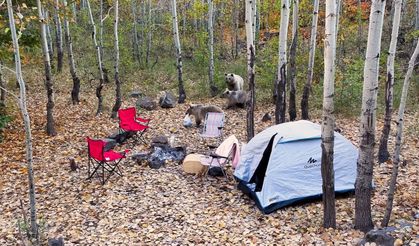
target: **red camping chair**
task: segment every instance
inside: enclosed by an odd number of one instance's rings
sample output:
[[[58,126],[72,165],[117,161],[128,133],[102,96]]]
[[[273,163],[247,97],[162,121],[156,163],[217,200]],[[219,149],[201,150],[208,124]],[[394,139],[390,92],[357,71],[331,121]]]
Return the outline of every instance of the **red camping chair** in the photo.
[[[125,158],[129,150],[126,150],[122,152],[117,152],[113,150],[105,151],[104,149],[106,143],[102,140],[95,140],[87,137],[88,149],[88,179],[90,179],[97,173],[99,169],[102,169],[102,185],[111,177],[113,173],[115,173],[122,177],[122,173],[119,167],[121,160]],[[105,171],[109,173],[106,178]],[[91,165],[93,170],[91,173]]]
[[[136,117],[136,111],[135,107],[129,107],[131,108],[122,109],[118,110],[119,124],[119,128],[120,132],[132,132],[136,133],[137,138],[135,139],[141,141],[145,144],[147,144],[143,136],[143,135],[148,128],[149,128],[148,124],[150,120],[151,119],[145,119],[140,117]]]

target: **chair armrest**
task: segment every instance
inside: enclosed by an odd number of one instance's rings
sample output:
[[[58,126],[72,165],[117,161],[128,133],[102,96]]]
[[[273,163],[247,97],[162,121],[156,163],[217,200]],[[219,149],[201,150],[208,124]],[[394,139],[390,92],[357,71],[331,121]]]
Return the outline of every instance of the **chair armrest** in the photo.
[[[217,158],[221,158],[226,159],[229,157],[222,156],[215,153],[210,153],[210,157]]]

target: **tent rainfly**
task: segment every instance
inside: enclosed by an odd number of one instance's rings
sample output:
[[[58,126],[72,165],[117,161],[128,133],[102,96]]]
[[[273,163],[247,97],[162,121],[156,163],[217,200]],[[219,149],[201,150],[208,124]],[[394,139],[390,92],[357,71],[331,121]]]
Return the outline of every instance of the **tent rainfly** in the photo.
[[[251,197],[263,213],[268,214],[280,208],[297,202],[321,197],[322,191],[321,162],[321,126],[309,121],[302,120],[280,124],[270,127],[253,137],[242,151],[240,161],[234,173],[239,182],[238,188]],[[353,191],[356,177],[356,166],[358,154],[357,148],[348,140],[340,134],[335,131],[334,156],[335,186],[335,192],[342,193]]]

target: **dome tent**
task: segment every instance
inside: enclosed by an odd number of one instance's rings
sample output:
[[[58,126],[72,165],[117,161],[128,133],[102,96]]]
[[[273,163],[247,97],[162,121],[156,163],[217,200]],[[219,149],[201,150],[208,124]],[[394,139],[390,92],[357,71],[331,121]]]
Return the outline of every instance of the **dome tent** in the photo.
[[[270,213],[280,208],[291,204],[295,202],[307,200],[321,196],[322,192],[321,161],[321,126],[309,121],[302,120],[280,124],[270,127],[253,137],[242,151],[240,161],[234,173],[239,182],[238,188],[251,197],[263,213]],[[357,148],[348,140],[340,134],[335,132],[334,154],[335,192],[342,193],[354,190],[356,175],[356,166],[358,154]]]

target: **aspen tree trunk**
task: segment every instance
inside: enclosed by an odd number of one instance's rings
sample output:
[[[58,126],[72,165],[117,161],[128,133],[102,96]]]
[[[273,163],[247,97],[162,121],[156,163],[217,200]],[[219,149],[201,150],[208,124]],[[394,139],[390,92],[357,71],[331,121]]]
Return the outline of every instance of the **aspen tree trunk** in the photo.
[[[234,55],[232,56],[236,59],[237,59],[239,51],[238,42],[239,35],[238,31],[239,27],[239,10],[239,0],[234,0],[233,15],[234,15],[233,19],[234,39],[233,49]]]
[[[214,82],[214,39],[213,18],[213,2],[212,0],[208,0],[208,20],[209,46],[209,77],[210,93],[212,97],[216,96],[218,90]]]
[[[53,116],[54,104],[53,85],[52,80],[50,60],[46,35],[46,21],[43,15],[42,6],[40,0],[37,0],[38,16],[39,14],[41,33],[41,41],[43,52],[44,63],[45,75],[45,85],[47,93],[47,103],[46,107],[47,115],[46,131],[49,136],[53,136],[56,135],[55,124]]]
[[[388,160],[390,156],[388,149],[388,141],[391,128],[391,123],[393,108],[393,97],[394,75],[394,66],[395,56],[397,44],[397,39],[399,30],[401,11],[402,0],[394,0],[394,11],[393,18],[392,31],[390,45],[388,53],[387,62],[387,78],[385,86],[385,111],[384,124],[381,135],[379,148],[378,157],[379,162],[382,163]]]
[[[289,6],[290,8],[289,0],[281,0],[281,19],[280,23],[279,44],[279,49],[277,77],[275,81],[275,93],[274,98],[276,99],[275,116],[275,120],[276,124],[283,123],[285,122],[286,108],[286,80],[287,48],[287,43],[289,16]]]
[[[103,31],[104,27],[103,26],[104,19],[105,17],[103,15],[104,8],[104,4],[103,0],[100,0],[100,14],[99,19],[100,17],[99,28],[99,47],[101,55],[101,64],[103,76],[103,83],[108,83],[110,82],[108,76],[108,71],[105,66],[103,56],[104,58],[104,50],[103,35]],[[89,5],[90,7],[90,2]]]
[[[176,0],[172,0],[172,10],[173,28],[173,32],[176,50],[177,60],[178,80],[179,95],[178,102],[179,103],[184,103],[186,98],[186,94],[184,88],[182,76],[182,58],[181,47],[178,28],[178,24],[176,6]]]
[[[419,0],[416,0],[415,3],[416,8],[415,13],[415,30],[419,30]]]
[[[249,102],[247,102],[247,140],[250,141],[254,136],[254,118],[255,96],[255,72],[254,68],[255,56],[254,43],[253,30],[252,19],[253,21],[252,4],[252,0],[246,0],[245,5],[245,20],[247,51],[247,68],[249,87],[249,94],[250,92]]]
[[[121,87],[121,83],[119,79],[119,46],[118,31],[119,11],[119,4],[118,0],[115,0],[115,7],[114,5],[115,11],[114,29],[114,33],[115,59],[115,67],[114,65],[115,72],[116,98],[115,103],[113,107],[112,112],[111,118],[117,118],[117,113],[122,104]]]
[[[378,88],[379,62],[384,12],[385,0],[373,0],[371,6],[367,47],[364,69],[364,77],[361,120],[360,131],[359,155],[357,163],[357,176],[355,186],[355,228],[365,232],[371,230],[374,226],[372,221],[371,208],[371,199],[374,156],[375,133],[376,123],[376,103]]]
[[[297,116],[296,105],[296,53],[298,42],[298,16],[299,0],[293,0],[293,15],[292,36],[292,40],[290,50],[290,60],[289,79],[290,89],[289,102],[289,106],[288,110],[290,118],[290,122],[295,120]]]
[[[102,59],[100,46],[97,41],[96,34],[96,26],[93,17],[91,9],[89,0],[86,0],[86,4],[88,9],[89,15],[90,24],[92,25],[92,37],[96,51],[97,51],[98,66],[100,78],[99,84],[96,89],[96,95],[98,99],[98,106],[97,110],[96,115],[100,114],[102,112],[103,102],[103,98],[101,92],[103,88],[104,78],[104,76],[102,64]],[[101,23],[102,21],[104,19],[101,19]]]
[[[338,35],[339,25],[340,15],[342,8],[342,3],[341,1],[343,0],[336,0],[336,31],[335,29],[336,43],[338,39],[337,37]]]
[[[56,34],[56,38],[57,56],[57,71],[59,74],[62,70],[63,62],[63,54],[64,56],[63,49],[63,44],[62,31],[61,20],[59,14],[59,0],[55,0],[54,3],[54,18],[56,26],[55,30]]]
[[[410,82],[414,67],[419,54],[419,42],[417,42],[416,47],[412,56],[409,62],[408,70],[407,70],[403,86],[401,99],[398,113],[397,130],[395,148],[393,159],[393,166],[392,175],[389,184],[388,196],[386,206],[386,210],[381,225],[383,227],[387,227],[390,219],[393,205],[394,195],[396,188],[397,182],[398,170],[400,159],[401,148],[403,137],[403,130],[404,114],[408,93]]]
[[[336,34],[335,34],[337,27],[336,0],[327,0],[326,3],[325,38],[324,47],[324,80],[323,101],[322,144],[321,175],[322,173],[323,207],[324,211],[323,220],[323,226],[326,228],[336,228],[335,194],[334,183],[334,130],[335,123],[334,114],[334,94],[336,47]]]
[[[36,239],[36,244],[40,245],[37,220],[36,207],[35,188],[33,166],[33,153],[30,120],[29,114],[27,109],[26,88],[25,83],[23,79],[21,65],[18,40],[16,32],[13,10],[12,4],[12,0],[7,0],[7,6],[8,10],[9,22],[11,32],[14,54],[15,65],[16,73],[16,78],[19,84],[20,91],[19,94],[19,105],[23,119],[24,125],[25,134],[26,156],[28,178],[29,190],[30,214],[30,226],[31,236]],[[37,3],[40,8],[40,1],[38,0]]]
[[[361,0],[357,0],[357,10],[358,28],[358,49],[360,54],[364,52],[361,51],[363,50],[362,47],[363,32],[362,21],[362,12]]]
[[[252,33],[254,41],[256,37],[256,27],[257,11],[257,1],[255,0],[253,0],[251,5],[252,17]]]
[[[50,57],[50,59],[53,59],[54,56],[53,51],[52,39],[51,32],[50,28],[49,13],[47,9],[44,9],[44,13],[46,22],[47,42],[48,46],[48,50]],[[51,64],[51,67],[53,67],[53,64]]]
[[[2,88],[5,88],[5,81],[3,75],[3,62],[4,61],[0,60],[0,108],[3,105],[5,105],[6,95],[6,91]]]
[[[131,3],[133,19],[133,60],[139,62],[140,62],[139,48],[139,44],[137,26],[137,18],[136,14],[137,10],[136,4],[137,4],[136,0],[132,0]]]
[[[73,17],[74,22],[77,24],[77,11],[76,2],[72,2],[74,3],[71,3],[71,5]]]
[[[307,120],[309,119],[309,94],[310,94],[313,77],[313,72],[315,57],[316,44],[318,20],[319,4],[319,0],[314,0],[314,5],[312,21],[311,34],[309,49],[309,57],[308,68],[307,79],[304,87],[303,92],[301,103],[302,119]]]
[[[70,32],[70,27],[69,22],[65,14],[64,16],[64,24],[65,40],[67,48],[69,63],[70,71],[72,78],[73,82],[73,86],[71,94],[72,101],[73,105],[75,105],[79,103],[80,80],[77,75],[76,70],[74,59],[72,40]],[[64,8],[67,8],[67,0],[63,0]]]
[[[149,63],[150,54],[152,43],[152,37],[154,26],[153,20],[152,17],[152,12],[151,14],[152,9],[151,0],[148,0],[148,15],[147,19],[148,23],[147,42],[146,49],[146,63],[147,67]]]

